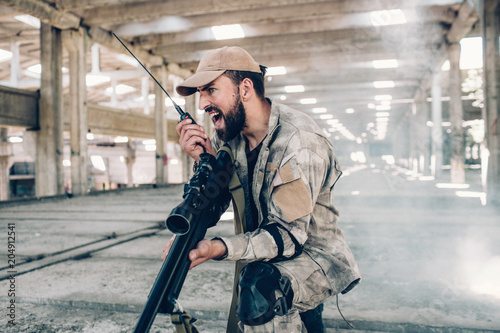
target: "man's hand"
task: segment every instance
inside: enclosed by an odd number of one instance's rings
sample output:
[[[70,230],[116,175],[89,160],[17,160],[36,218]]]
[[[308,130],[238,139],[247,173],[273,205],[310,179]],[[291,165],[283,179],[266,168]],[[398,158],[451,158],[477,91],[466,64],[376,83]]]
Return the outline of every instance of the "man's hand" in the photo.
[[[222,241],[217,239],[213,240],[203,239],[197,245],[197,247],[189,252],[189,259],[191,262],[190,269],[191,269],[211,259],[223,257],[227,253],[227,249],[225,245]],[[165,260],[172,245],[174,241],[176,236],[173,236],[162,250],[163,252],[161,259]]]
[[[179,143],[182,149],[191,157],[196,161],[199,161],[199,156],[203,151],[203,146],[209,154],[215,155],[210,140],[205,132],[201,126],[197,124],[193,124],[191,119],[187,118],[176,125],[176,129],[179,135]]]

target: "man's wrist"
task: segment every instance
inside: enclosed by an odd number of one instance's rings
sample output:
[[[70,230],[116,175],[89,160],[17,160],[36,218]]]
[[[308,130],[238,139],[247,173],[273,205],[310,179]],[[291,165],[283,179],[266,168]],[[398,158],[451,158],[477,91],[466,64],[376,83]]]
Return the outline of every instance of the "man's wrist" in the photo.
[[[216,237],[211,240],[215,244],[217,251],[216,249],[216,254],[217,252],[218,256],[212,259],[216,260],[223,260],[227,258],[228,254],[228,252],[227,247],[225,243],[221,238],[217,237]]]

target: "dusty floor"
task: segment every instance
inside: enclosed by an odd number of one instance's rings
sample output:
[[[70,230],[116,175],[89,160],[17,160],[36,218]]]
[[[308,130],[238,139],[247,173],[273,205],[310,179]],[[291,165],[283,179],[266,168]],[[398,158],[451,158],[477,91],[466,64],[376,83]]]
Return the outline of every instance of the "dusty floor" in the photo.
[[[500,332],[500,260],[498,210],[494,207],[482,206],[478,197],[457,197],[457,190],[437,188],[435,184],[445,182],[419,180],[399,169],[358,168],[348,170],[336,186],[336,203],[342,213],[340,225],[357,260],[363,276],[363,282],[351,292],[339,298],[343,315],[356,327],[349,332]],[[4,309],[0,318],[0,332],[132,332],[161,264],[161,249],[171,236],[168,231],[159,229],[158,225],[180,201],[182,186],[171,186],[158,189],[136,189],[77,198],[0,207],[0,245],[7,255],[7,235],[9,223],[14,223],[16,232],[15,249],[17,275],[14,282],[15,296],[10,298],[7,259],[5,255],[0,268],[0,301]],[[224,332],[232,284],[233,264],[228,262],[211,262],[194,269],[189,274],[179,300],[198,320],[197,324],[202,332]],[[328,332],[343,332],[347,327],[340,316],[334,299],[327,302],[324,315]],[[159,314],[151,332],[174,332],[167,316]],[[209,231],[208,237],[232,233],[232,222],[223,221]],[[12,299],[16,301],[15,326],[10,325],[7,306]],[[467,191],[474,193],[480,192],[476,173],[468,175],[471,186]]]

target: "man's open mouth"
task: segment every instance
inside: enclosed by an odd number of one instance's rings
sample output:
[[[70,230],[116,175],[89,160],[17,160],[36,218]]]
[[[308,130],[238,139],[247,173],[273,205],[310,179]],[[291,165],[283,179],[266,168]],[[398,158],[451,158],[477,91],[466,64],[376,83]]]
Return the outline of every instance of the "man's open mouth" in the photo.
[[[212,112],[211,110],[209,114],[213,122],[216,127],[219,125],[220,121],[222,118],[221,113],[218,111],[213,110]]]

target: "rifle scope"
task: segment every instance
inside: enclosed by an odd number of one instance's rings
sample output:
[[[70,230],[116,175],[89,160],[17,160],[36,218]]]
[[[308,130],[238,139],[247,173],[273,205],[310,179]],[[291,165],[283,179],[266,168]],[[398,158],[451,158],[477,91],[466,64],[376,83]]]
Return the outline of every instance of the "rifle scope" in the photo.
[[[166,221],[167,228],[175,234],[182,235],[186,234],[190,229],[193,222],[199,214],[205,214],[200,218],[211,219],[215,212],[212,212],[208,206],[213,204],[219,195],[221,188],[227,187],[232,174],[232,165],[231,156],[224,152],[219,152],[217,160],[213,155],[206,153],[201,154],[199,164],[196,172],[191,179],[189,183],[185,185],[183,198],[185,200],[172,210]]]

